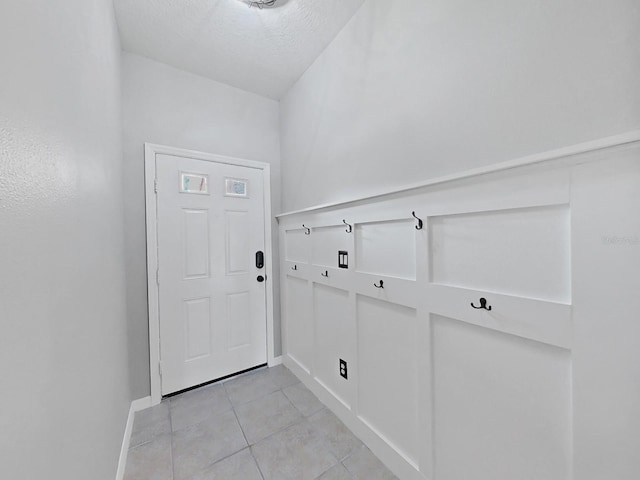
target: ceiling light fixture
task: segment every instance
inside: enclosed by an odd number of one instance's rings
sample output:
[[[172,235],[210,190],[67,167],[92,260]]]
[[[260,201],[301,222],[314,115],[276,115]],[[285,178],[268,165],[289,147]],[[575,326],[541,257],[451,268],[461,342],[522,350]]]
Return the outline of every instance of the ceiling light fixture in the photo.
[[[245,0],[249,7],[257,7],[261,9],[265,7],[273,7],[277,1],[278,0]]]

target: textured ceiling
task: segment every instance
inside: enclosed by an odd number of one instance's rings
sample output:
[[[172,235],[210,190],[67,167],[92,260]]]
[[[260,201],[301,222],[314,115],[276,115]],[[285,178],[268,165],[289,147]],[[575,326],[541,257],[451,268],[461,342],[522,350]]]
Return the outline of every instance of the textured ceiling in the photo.
[[[277,99],[285,93],[331,41],[365,0],[279,0],[276,8],[251,8],[240,0],[114,0],[123,48],[127,51],[145,56],[194,73],[246,90]]]

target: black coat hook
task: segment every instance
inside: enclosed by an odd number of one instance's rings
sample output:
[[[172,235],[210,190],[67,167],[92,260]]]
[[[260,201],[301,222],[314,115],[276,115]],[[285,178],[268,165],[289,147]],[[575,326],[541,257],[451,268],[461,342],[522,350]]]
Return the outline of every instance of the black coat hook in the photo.
[[[351,233],[352,231],[352,225],[351,225],[346,222],[347,221],[343,219],[343,223],[349,228],[346,231],[346,233]]]
[[[328,272],[326,269],[324,273],[321,273],[321,276],[326,277],[328,277]]]
[[[416,230],[420,230],[423,229],[423,221],[419,218],[416,215],[414,210],[411,215],[418,221],[418,225],[416,226],[415,227]]]
[[[292,267],[290,268],[295,271],[296,270],[298,270],[297,265],[295,265]]]
[[[310,228],[306,227],[303,223],[302,226],[306,231],[305,230],[305,235],[310,235],[311,231],[310,232]]]
[[[378,285],[374,283],[374,286],[377,288],[384,288],[383,284],[383,280],[380,280]]]
[[[489,311],[493,310],[491,306],[487,306],[487,300],[484,298],[479,298],[480,306],[475,306],[472,301],[472,303],[470,304],[474,309],[484,309]]]

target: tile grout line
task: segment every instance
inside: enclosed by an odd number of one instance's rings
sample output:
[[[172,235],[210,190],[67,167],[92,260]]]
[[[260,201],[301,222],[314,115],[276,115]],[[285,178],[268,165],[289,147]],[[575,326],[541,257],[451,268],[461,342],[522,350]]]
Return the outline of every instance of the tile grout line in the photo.
[[[239,450],[233,452],[215,461],[215,462],[208,465],[199,471],[194,474],[199,474],[204,472],[210,469],[221,462],[228,459],[233,456],[247,449],[251,450],[249,446],[245,446]]]
[[[278,430],[273,432],[265,437],[260,439],[249,446],[255,445],[279,433],[280,433],[289,428],[309,419],[303,415],[293,404],[282,390],[281,389],[271,393],[267,395],[270,395],[274,393],[281,392],[294,409],[302,416],[300,420],[287,425],[283,427]],[[240,429],[242,430],[242,425]],[[235,413],[235,408],[234,411]],[[239,420],[238,421],[240,424]]]
[[[251,445],[248,441],[248,440],[240,422],[236,411],[235,408],[232,408],[232,410],[236,419],[236,421],[240,429],[244,439],[247,447],[250,447]]]
[[[173,433],[171,434],[170,445],[170,453],[171,473],[172,473],[171,478],[173,480],[175,477],[175,468],[174,464],[173,445]]]
[[[173,425],[172,414],[171,416],[172,410],[172,404],[171,399],[167,399],[169,420],[170,434],[171,435],[170,442],[170,457],[171,469],[172,477],[171,475],[172,480],[176,479],[175,478],[174,451],[173,453],[174,444],[173,440],[174,436]]]
[[[262,472],[259,464],[257,460],[253,454],[251,447],[274,435],[283,431],[292,426],[296,425],[295,423],[287,426],[280,430],[258,441],[253,444],[249,444],[248,440],[241,426],[238,418],[234,408],[230,409],[232,410],[237,421],[244,438],[247,445],[238,450],[231,453],[223,457],[208,465],[198,473],[204,472],[212,467],[225,460],[241,452],[246,449],[248,449],[258,469],[260,474],[264,480],[264,476]],[[173,443],[171,449],[171,454],[173,455]],[[173,466],[173,456],[172,457],[172,468]],[[188,426],[183,428],[189,428]]]
[[[248,446],[250,454],[255,464],[262,479],[263,480],[265,480],[265,477],[261,467],[250,446],[249,448]]]
[[[301,416],[299,420],[284,427],[259,440],[248,447],[264,480],[264,476],[259,463],[253,454],[252,446],[262,442],[292,427],[306,422],[309,426],[314,427],[309,420],[309,418],[324,409],[329,411],[325,405],[319,410],[311,415],[307,416],[301,411],[285,393],[284,389],[297,384],[299,382],[282,387],[274,392],[268,393],[257,399],[253,400],[254,401],[280,391],[287,400]],[[343,461],[353,455],[353,451],[341,459],[336,456],[331,454],[335,459],[335,463],[321,473],[315,480],[319,478],[331,469],[339,465],[343,466],[352,479],[354,477],[343,463]],[[318,433],[322,436],[324,440],[327,440],[327,436],[323,432],[318,430]],[[239,419],[238,422],[240,424]]]
[[[260,466],[257,460],[254,455],[243,428],[240,422],[235,408],[229,398],[229,400],[232,405],[232,410],[234,414],[239,427],[247,444],[247,448],[258,470],[259,474],[263,480],[265,479],[264,475]],[[226,386],[225,391],[226,393]]]
[[[336,463],[335,463],[318,475],[315,479],[316,480],[317,480],[330,470],[337,466],[338,465],[342,465],[342,464],[341,460],[337,459],[337,457],[331,453],[331,454],[335,459],[336,457]]]
[[[234,412],[234,416],[247,445],[223,457],[208,465],[197,473],[202,473],[216,465],[221,462],[237,454],[250,447],[247,440],[232,403],[227,392],[226,388],[223,383],[221,385],[231,408],[229,409]],[[198,425],[207,421],[209,418],[193,425],[189,425],[181,428],[179,431],[183,429],[189,428],[195,425]],[[225,413],[229,410],[227,410],[218,413],[221,414]],[[172,429],[172,438],[174,433]],[[173,452],[173,443],[172,445],[172,454]],[[173,465],[173,459],[172,462]]]
[[[231,406],[231,411],[233,411],[236,421],[245,441],[246,446],[239,450],[225,457],[220,459],[212,464],[206,468],[210,468],[220,462],[246,449],[249,449],[249,452],[257,466],[257,462],[253,456],[250,447],[248,440],[237,415],[234,405],[230,398],[229,394],[225,385],[226,382],[222,382],[222,386],[228,401]],[[259,470],[260,475],[262,476],[261,470]]]
[[[299,423],[301,423],[307,419],[292,402],[283,391],[285,387],[280,387],[279,389],[261,396],[253,401],[258,400],[274,393],[281,392],[284,397],[294,408],[301,415],[301,419],[297,422],[292,423],[251,444],[248,441],[241,423],[237,415],[236,408],[232,402],[232,409],[245,439],[248,445],[249,451],[254,461],[263,480],[265,479],[265,477],[260,464],[254,454],[252,448],[253,446],[270,438]],[[248,402],[237,406],[247,405]]]

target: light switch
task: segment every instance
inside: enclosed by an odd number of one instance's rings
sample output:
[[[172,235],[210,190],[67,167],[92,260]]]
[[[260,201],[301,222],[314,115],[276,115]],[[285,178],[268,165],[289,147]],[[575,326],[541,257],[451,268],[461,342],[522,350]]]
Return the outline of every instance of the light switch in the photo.
[[[346,251],[338,251],[338,266],[339,268],[348,269],[348,252]]]

